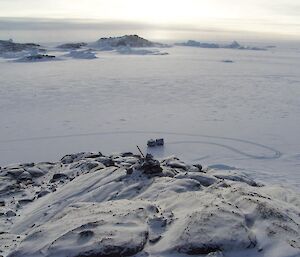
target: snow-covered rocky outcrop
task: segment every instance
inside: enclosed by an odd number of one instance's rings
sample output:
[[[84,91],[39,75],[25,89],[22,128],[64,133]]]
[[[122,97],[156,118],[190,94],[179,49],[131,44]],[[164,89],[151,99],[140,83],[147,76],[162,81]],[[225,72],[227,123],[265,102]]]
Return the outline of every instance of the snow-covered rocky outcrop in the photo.
[[[55,60],[56,56],[52,55],[36,53],[30,53],[32,54],[26,55],[14,61],[19,62],[39,62]]]
[[[223,44],[211,43],[201,42],[193,40],[189,40],[186,42],[181,43],[177,43],[174,45],[183,46],[193,47],[206,48],[223,48],[243,50],[255,50],[260,51],[267,50],[264,48],[248,46],[245,46],[241,45],[236,41],[231,42],[233,43],[227,44]]]
[[[32,50],[40,48],[40,45],[32,43],[16,43],[12,41],[14,40],[0,40],[0,54],[10,52],[20,52],[26,50]]]
[[[173,156],[157,162],[147,154],[146,158],[130,153],[125,153],[105,156],[100,153],[84,153],[66,155],[60,162],[28,163],[3,167],[0,171],[0,255],[12,257],[36,257],[40,256],[55,257],[162,256],[185,256],[189,255],[206,256],[269,256],[275,257],[300,256],[300,204],[299,195],[289,190],[259,184],[238,170],[230,170],[202,169],[201,165],[188,165]]]
[[[112,47],[110,48],[125,47],[135,47],[133,48],[140,47],[165,47],[168,45],[153,42],[138,36],[139,35],[124,35],[126,36],[114,37],[104,38],[100,38],[94,45],[99,47],[101,48],[105,48]]]
[[[148,40],[138,36],[139,35],[124,35],[126,36],[103,38],[101,38],[97,41],[93,43],[89,44],[89,46],[95,49],[102,51],[115,51],[120,54],[139,55],[167,55],[167,53],[158,51],[160,50],[148,48],[164,48],[169,47],[168,45],[154,42]]]

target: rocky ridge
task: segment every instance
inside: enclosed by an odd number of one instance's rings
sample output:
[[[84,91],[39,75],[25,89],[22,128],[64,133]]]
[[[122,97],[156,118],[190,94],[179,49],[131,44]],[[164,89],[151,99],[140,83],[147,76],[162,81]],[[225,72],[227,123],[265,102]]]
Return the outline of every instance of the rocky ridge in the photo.
[[[300,252],[300,204],[298,195],[290,190],[261,185],[238,170],[219,170],[204,168],[199,164],[189,165],[175,157],[171,157],[158,161],[150,155],[143,157],[129,152],[106,156],[98,152],[84,152],[65,156],[58,162],[29,163],[12,165],[0,169],[0,255],[12,257],[25,256],[69,257],[148,256],[186,255],[209,256],[242,256],[237,254],[241,253],[250,256],[297,256]]]

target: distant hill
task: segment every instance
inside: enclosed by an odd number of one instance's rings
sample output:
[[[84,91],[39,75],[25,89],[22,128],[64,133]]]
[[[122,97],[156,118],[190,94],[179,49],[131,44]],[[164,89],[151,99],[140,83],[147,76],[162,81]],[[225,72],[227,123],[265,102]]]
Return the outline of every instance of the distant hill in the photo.
[[[124,35],[126,36],[103,38],[101,38],[95,43],[97,47],[105,48],[109,47],[113,48],[124,47],[167,47],[167,45],[159,43],[153,42],[138,36],[139,35]]]

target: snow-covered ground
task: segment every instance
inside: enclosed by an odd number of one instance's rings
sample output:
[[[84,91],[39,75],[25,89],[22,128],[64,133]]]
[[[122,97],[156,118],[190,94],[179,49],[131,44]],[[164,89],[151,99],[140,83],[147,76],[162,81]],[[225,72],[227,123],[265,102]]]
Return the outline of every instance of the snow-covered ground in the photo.
[[[0,166],[18,162],[57,160],[61,156],[67,153],[95,150],[107,153],[132,150],[136,152],[136,144],[146,151],[146,139],[164,137],[166,144],[163,149],[150,150],[157,158],[174,154],[188,162],[199,162],[206,166],[223,169],[227,166],[243,170],[255,179],[272,184],[282,184],[289,187],[300,188],[300,165],[300,52],[299,48],[280,46],[265,51],[241,51],[229,49],[206,49],[175,46],[164,50],[170,55],[121,55],[114,52],[97,52],[97,59],[88,60],[80,59],[69,59],[57,62],[15,63],[0,58]],[[229,63],[223,60],[234,61]]]
[[[127,152],[117,155],[105,156],[98,152],[67,155],[57,162],[30,163],[5,167],[0,172],[0,195],[2,200],[0,204],[0,256],[17,257],[122,257],[128,256],[143,257],[153,257],[172,256],[183,257],[191,255],[206,257],[298,257],[300,252],[300,221],[299,210],[300,204],[298,195],[290,189],[268,186],[256,182],[240,171],[230,170],[202,169],[201,165],[187,165],[175,157],[166,158],[160,162],[147,155],[145,159]]]

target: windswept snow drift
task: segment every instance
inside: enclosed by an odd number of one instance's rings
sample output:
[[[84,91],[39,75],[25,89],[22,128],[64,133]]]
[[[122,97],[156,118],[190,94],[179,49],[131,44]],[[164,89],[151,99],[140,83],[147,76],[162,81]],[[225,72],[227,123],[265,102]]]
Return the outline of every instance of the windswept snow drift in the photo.
[[[151,165],[139,156],[127,153],[104,156],[100,153],[81,153],[66,156],[58,163],[30,163],[8,166],[1,169],[0,178],[1,213],[0,250],[4,256],[17,257],[29,257],[45,256],[49,257],[136,256],[196,255],[213,256],[268,256],[272,257],[299,256],[300,252],[300,206],[299,197],[296,193],[280,188],[274,188],[257,183],[237,170],[228,170],[224,168],[217,170],[207,168],[202,170],[200,165],[188,165],[172,157],[160,161],[150,160]],[[150,168],[156,166],[155,172]]]

